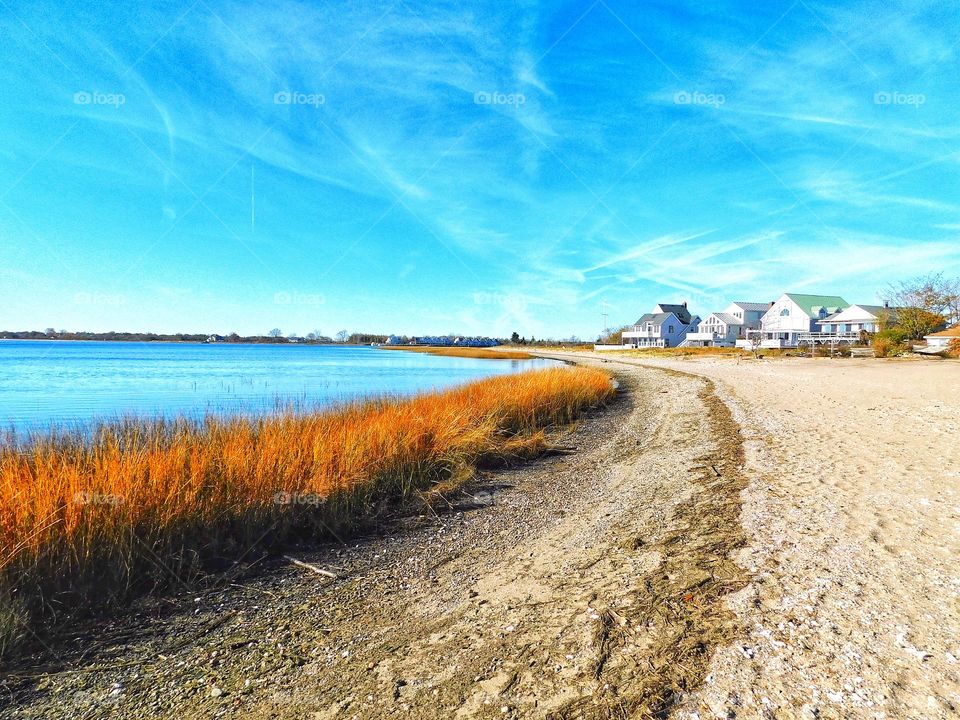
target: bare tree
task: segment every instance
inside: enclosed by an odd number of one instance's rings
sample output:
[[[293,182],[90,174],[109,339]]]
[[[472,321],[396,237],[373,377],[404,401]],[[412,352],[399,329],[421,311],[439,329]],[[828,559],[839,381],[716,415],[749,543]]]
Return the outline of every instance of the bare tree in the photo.
[[[957,301],[956,296],[960,287],[960,280],[947,278],[941,272],[917,277],[889,285],[887,289],[881,293],[882,298],[897,308],[916,308],[944,316]]]
[[[944,287],[946,295],[945,300],[946,309],[944,313],[947,318],[948,322],[951,326],[960,323],[960,278],[955,278],[946,282]]]
[[[344,329],[337,332],[336,335],[337,340],[341,343],[346,343],[350,336],[349,330]]]
[[[281,336],[282,332],[280,328],[274,328],[270,330],[268,334],[270,337],[277,338]]]

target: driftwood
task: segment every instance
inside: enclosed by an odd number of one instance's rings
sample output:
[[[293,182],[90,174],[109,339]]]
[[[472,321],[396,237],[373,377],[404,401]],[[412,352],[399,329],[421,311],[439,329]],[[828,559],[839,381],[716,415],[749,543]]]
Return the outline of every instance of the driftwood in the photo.
[[[287,555],[282,556],[294,565],[307,569],[317,574],[334,579],[338,579],[338,575],[334,573],[319,567]]]

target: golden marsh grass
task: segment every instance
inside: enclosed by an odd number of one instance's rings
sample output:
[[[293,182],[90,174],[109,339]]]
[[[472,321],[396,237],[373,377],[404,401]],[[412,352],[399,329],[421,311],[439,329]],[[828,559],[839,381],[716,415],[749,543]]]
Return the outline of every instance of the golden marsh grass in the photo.
[[[364,401],[314,413],[289,412],[258,418],[208,417],[203,420],[126,420],[98,425],[86,432],[54,433],[0,446],[0,654],[38,620],[60,619],[80,608],[116,603],[127,596],[188,582],[214,561],[234,561],[296,539],[323,539],[374,519],[412,494],[469,476],[477,464],[532,456],[545,447],[544,429],[572,421],[578,414],[609,399],[613,392],[608,374],[585,368],[554,368],[497,377],[407,399]]]

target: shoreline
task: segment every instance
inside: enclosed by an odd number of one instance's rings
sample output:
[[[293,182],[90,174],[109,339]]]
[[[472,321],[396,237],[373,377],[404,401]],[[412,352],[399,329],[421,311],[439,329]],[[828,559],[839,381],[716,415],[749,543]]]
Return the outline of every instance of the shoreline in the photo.
[[[425,717],[516,717],[613,712],[626,707],[670,717],[785,714],[807,717],[948,717],[960,690],[949,659],[960,655],[950,629],[960,626],[950,575],[960,542],[923,528],[950,527],[960,476],[929,471],[960,466],[952,428],[960,428],[960,380],[954,364],[864,360],[815,361],[645,360],[567,353],[560,359],[614,370],[622,388],[613,404],[549,440],[558,451],[522,465],[478,476],[433,513],[413,515],[355,545],[302,548],[296,558],[336,573],[325,579],[294,565],[272,562],[264,573],[203,595],[196,608],[185,601],[172,617],[137,610],[148,626],[140,641],[120,640],[97,647],[81,667],[93,668],[107,698],[112,682],[122,689],[113,701],[75,693],[85,685],[76,673],[47,675],[47,690],[18,690],[30,719],[109,709],[118,717],[236,714],[242,717]],[[133,660],[127,669],[108,664],[116,652]],[[171,662],[149,663],[172,642]],[[228,627],[206,629],[226,616]]]
[[[693,426],[711,434],[703,403],[707,382],[656,370],[624,368],[617,401],[551,439],[558,452],[478,478],[433,515],[406,518],[389,533],[346,546],[300,551],[296,559],[337,574],[325,580],[294,565],[272,564],[268,573],[245,581],[236,589],[215,591],[201,601],[201,615],[168,618],[136,641],[101,648],[85,662],[97,669],[98,683],[117,683],[123,690],[110,707],[116,716],[212,714],[230,707],[244,716],[300,717],[311,710],[325,717],[343,713],[371,718],[397,714],[430,718],[482,715],[486,702],[510,718],[628,703],[638,710],[672,707],[680,689],[702,677],[710,652],[732,630],[720,599],[737,586],[735,568],[726,558],[737,537],[728,533],[736,485],[721,492],[710,464],[734,480],[735,458],[718,455],[704,466],[701,448],[664,453],[662,442],[673,449]],[[22,688],[18,695],[36,718],[97,708],[97,700],[72,701],[76,675],[51,676],[53,695]],[[142,665],[175,637],[194,637],[203,635],[171,654],[178,664]],[[638,651],[657,665],[654,673],[637,677],[632,670]],[[111,668],[104,660],[116,652],[134,660],[130,668]],[[226,614],[231,618],[224,629],[200,630]],[[674,599],[671,606],[655,601],[648,586]],[[268,649],[275,638],[291,650],[279,655]],[[217,647],[215,669],[202,661]],[[674,532],[663,524],[668,517],[685,529]],[[690,553],[684,543],[696,537],[700,550]],[[725,529],[718,533],[709,528],[718,520]],[[237,637],[245,644],[227,651]]]

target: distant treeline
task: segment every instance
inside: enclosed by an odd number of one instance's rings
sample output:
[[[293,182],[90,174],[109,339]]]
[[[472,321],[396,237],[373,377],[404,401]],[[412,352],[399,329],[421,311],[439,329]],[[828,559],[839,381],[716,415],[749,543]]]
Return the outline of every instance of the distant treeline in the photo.
[[[51,340],[121,341],[170,342],[205,342],[209,339],[214,339],[218,342],[233,343],[289,343],[292,339],[282,336],[241,336],[235,333],[224,335],[177,333],[173,334],[126,332],[109,332],[97,333],[93,332],[45,331],[0,331],[0,339]],[[299,341],[319,343],[324,342],[333,343],[329,337],[319,339],[303,339]]]
[[[368,345],[373,343],[384,344],[391,336],[380,334],[340,331],[332,338],[315,331],[301,337],[295,334],[283,335],[279,329],[273,329],[266,335],[242,336],[236,333],[225,335],[205,333],[191,333],[107,332],[74,332],[49,328],[45,330],[0,331],[0,339],[153,342],[168,342],[201,343],[207,342],[228,343],[262,343],[283,344],[287,343]],[[500,338],[502,344],[549,347],[559,344],[577,345],[586,343],[575,337],[561,340],[526,338],[514,332],[510,339]],[[400,344],[408,344],[417,340],[414,336],[394,336]]]

